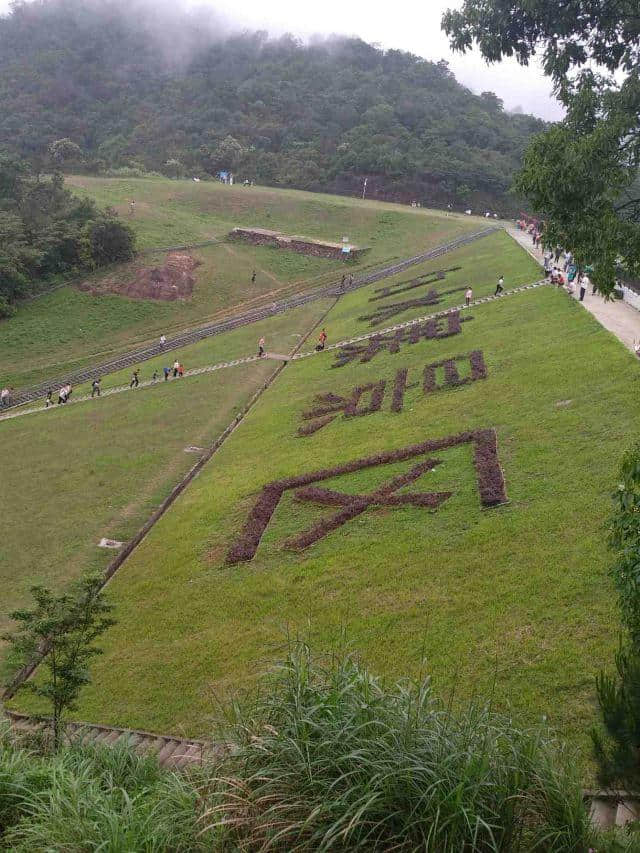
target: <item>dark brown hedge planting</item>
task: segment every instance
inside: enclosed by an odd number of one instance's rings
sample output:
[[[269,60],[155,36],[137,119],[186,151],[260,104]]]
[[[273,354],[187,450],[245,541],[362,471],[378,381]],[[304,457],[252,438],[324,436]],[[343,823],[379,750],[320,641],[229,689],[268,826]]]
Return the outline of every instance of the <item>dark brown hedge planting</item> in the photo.
[[[430,319],[422,323],[418,323],[385,335],[375,335],[365,341],[346,344],[336,351],[335,361],[332,367],[341,367],[356,361],[363,363],[371,361],[377,354],[386,350],[391,354],[398,353],[403,343],[415,344],[422,340],[439,340],[458,334],[462,331],[462,323],[474,318],[470,316],[460,317],[460,311],[456,310],[442,316]]]
[[[334,420],[342,411],[345,418],[362,415],[367,415],[380,410],[383,404],[386,385],[384,379],[377,382],[354,388],[350,397],[342,397],[332,393],[317,395],[314,399],[318,406],[302,413],[302,419],[314,421],[299,427],[297,433],[299,437],[307,437],[315,433]],[[426,365],[423,372],[422,388],[425,395],[441,390],[446,390],[467,384],[488,377],[482,351],[477,350],[467,354],[459,355]],[[407,384],[409,369],[405,367],[396,371],[393,384],[393,394],[390,410],[396,414],[403,410],[405,393],[408,388],[416,387],[419,383]],[[470,363],[470,375],[461,379],[457,364],[466,361]],[[371,391],[370,404],[358,408],[363,394]],[[443,369],[444,381],[438,385],[437,374],[438,369]]]
[[[415,278],[398,282],[394,285],[390,285],[375,289],[375,293],[379,295],[370,298],[368,302],[373,302],[382,299],[395,296],[399,294],[416,288],[430,285],[445,279],[447,273],[457,271],[462,267],[454,267],[448,269],[431,272]]]
[[[423,374],[423,391],[425,395],[447,388],[455,387],[470,383],[488,377],[482,351],[477,350],[465,355],[461,355],[431,363],[425,366]],[[456,362],[466,361],[470,362],[471,370],[470,375],[463,378],[460,377]],[[437,371],[441,367],[444,372],[444,383],[438,384],[437,380]]]
[[[402,411],[404,402],[404,396],[407,385],[408,367],[397,370],[394,383],[393,396],[391,407],[391,411],[398,413]]]
[[[370,320],[369,326],[373,327],[387,321],[398,314],[416,307],[430,306],[439,304],[443,297],[458,292],[466,290],[465,286],[461,286],[441,293],[433,288],[424,296],[378,307],[372,314],[362,316],[358,318],[361,321]]]
[[[326,489],[312,489],[304,488],[327,479],[373,467],[403,461],[467,443],[474,443],[474,463],[481,503],[485,506],[495,506],[507,500],[504,478],[499,462],[496,431],[491,428],[464,432],[439,439],[431,439],[424,442],[358,459],[333,467],[275,481],[264,486],[240,533],[227,554],[227,563],[232,564],[253,559],[265,530],[284,492],[295,488],[297,500],[343,507],[340,511],[289,540],[286,544],[290,547],[305,548],[372,506],[396,506],[409,504],[435,509],[452,494],[447,492],[407,494],[393,494],[401,487],[416,480],[424,473],[438,464],[439,460],[429,458],[414,466],[405,474],[393,478],[386,484],[368,495],[351,495]]]

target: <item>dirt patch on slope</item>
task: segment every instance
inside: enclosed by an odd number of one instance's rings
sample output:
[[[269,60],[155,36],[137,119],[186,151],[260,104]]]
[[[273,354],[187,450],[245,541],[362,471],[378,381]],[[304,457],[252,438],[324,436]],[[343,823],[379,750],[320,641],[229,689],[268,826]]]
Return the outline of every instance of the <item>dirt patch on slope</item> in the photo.
[[[108,276],[97,281],[87,281],[77,285],[80,290],[97,295],[111,293],[138,299],[154,299],[168,301],[185,300],[191,297],[195,281],[194,270],[201,262],[185,252],[170,252],[162,265],[151,267],[138,267],[126,273]]]

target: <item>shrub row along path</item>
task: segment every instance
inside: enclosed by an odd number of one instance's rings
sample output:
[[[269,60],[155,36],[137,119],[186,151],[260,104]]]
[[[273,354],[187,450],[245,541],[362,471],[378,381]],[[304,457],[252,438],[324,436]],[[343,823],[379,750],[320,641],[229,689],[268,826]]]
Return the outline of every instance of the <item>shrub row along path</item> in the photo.
[[[605,300],[598,294],[592,294],[589,290],[585,295],[582,305],[595,316],[601,325],[617,337],[629,350],[634,351],[634,346],[640,339],[640,312],[627,303],[617,299]],[[542,267],[543,263],[543,248],[533,246],[530,235],[514,227],[508,227],[507,231]],[[578,299],[577,289],[574,298]]]
[[[185,331],[167,340],[163,347],[159,342],[138,350],[131,351],[111,360],[59,376],[15,392],[12,396],[12,407],[21,405],[41,397],[49,389],[57,388],[66,382],[76,385],[98,376],[102,376],[144,361],[161,354],[221,333],[271,317],[316,300],[336,297],[345,292],[353,290],[396,274],[409,267],[440,256],[484,237],[501,229],[495,226],[460,237],[426,252],[407,258],[355,279],[351,284],[338,282],[294,295],[273,303],[233,315],[221,321]]]
[[[473,301],[468,305],[464,304],[455,306],[427,315],[337,342],[327,346],[321,351],[312,350],[294,354],[290,356],[267,352],[263,358],[253,355],[185,371],[182,378],[170,379],[171,383],[207,373],[259,361],[265,358],[283,362],[294,361],[336,350],[346,345],[356,343],[444,316],[457,311],[465,311],[482,304],[498,301],[505,297],[549,285],[548,281],[542,280],[505,291],[500,296],[487,296]],[[125,392],[137,392],[141,389],[165,384],[164,379],[141,381],[136,389],[127,385],[117,386],[104,390],[99,398],[92,398],[90,394],[74,398],[64,405],[68,406]],[[30,414],[56,411],[59,407],[55,405],[45,408],[40,405],[36,408],[18,408],[0,416],[0,421],[19,417]]]

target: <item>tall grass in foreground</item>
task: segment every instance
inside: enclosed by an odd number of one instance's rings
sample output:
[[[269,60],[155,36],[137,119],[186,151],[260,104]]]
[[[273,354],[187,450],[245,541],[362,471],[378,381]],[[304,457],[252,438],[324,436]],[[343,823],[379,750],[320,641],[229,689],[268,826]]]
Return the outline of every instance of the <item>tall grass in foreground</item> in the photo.
[[[200,810],[196,787],[188,777],[161,769],[153,758],[140,758],[127,746],[70,746],[53,755],[40,756],[12,744],[7,736],[0,740],[0,848],[20,853],[84,853],[89,850],[107,853],[169,853],[202,853],[213,850],[211,833],[202,833],[197,821]]]
[[[524,731],[486,706],[474,705],[460,715],[441,705],[434,697],[428,679],[386,687],[351,656],[334,659],[324,666],[315,661],[306,647],[299,645],[277,669],[251,709],[234,708],[231,738],[239,748],[225,760],[207,797],[212,804],[205,815],[206,825],[217,829],[228,846],[223,849],[295,851],[359,850],[374,851],[433,851],[439,853],[470,851],[588,851],[592,834],[578,779],[562,762],[562,752],[543,733]]]
[[[578,783],[555,744],[542,733],[521,731],[508,719],[478,705],[459,715],[444,707],[433,697],[428,680],[385,687],[349,655],[319,666],[304,646],[295,648],[267,682],[264,691],[249,709],[232,708],[231,728],[220,733],[232,746],[216,763],[185,774],[161,769],[154,758],[140,758],[129,746],[65,746],[55,754],[25,749],[0,730],[0,849],[20,853],[286,853],[309,851],[423,851],[436,853],[526,853],[537,851],[564,853],[640,853],[639,836],[620,832],[604,837],[591,830]]]

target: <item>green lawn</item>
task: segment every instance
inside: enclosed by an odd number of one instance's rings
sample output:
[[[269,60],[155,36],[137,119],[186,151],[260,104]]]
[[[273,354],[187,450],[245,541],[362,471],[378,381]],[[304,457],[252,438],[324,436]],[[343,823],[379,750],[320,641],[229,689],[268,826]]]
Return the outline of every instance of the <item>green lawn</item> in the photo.
[[[214,373],[163,383],[148,388],[8,420],[0,424],[3,448],[1,513],[4,533],[0,542],[0,585],[5,593],[0,611],[0,633],[6,628],[8,611],[26,602],[28,587],[39,581],[58,588],[85,568],[104,568],[115,553],[95,547],[101,536],[127,541],[198,458],[183,451],[186,445],[205,446],[220,434],[264,380],[276,370],[279,363],[267,360]],[[320,301],[294,311],[285,329],[282,316],[259,323],[262,334],[278,343],[281,352],[290,352],[299,341],[287,331],[294,326],[302,334],[314,325],[332,303]],[[221,352],[245,348],[237,341],[241,329],[203,343],[217,342]],[[76,396],[89,389],[78,386]]]
[[[0,383],[21,387],[105,359],[160,336],[204,323],[227,311],[245,306],[257,298],[270,301],[292,290],[300,290],[340,278],[345,266],[339,261],[309,257],[272,248],[224,242],[192,251],[202,263],[195,271],[196,283],[192,297],[187,301],[163,302],[130,299],[111,294],[94,295],[66,286],[19,306],[16,316],[0,322]],[[235,225],[260,226],[337,241],[346,235],[353,241],[372,248],[352,270],[425,250],[485,225],[481,221],[395,205],[266,188],[225,187],[213,182],[172,181],[167,179],[106,179],[70,176],[67,183],[78,193],[90,195],[102,205],[112,204],[136,230],[141,248],[175,245],[225,236]],[[137,258],[136,263],[90,277],[97,288],[104,277],[128,277],[135,266],[161,264],[165,255],[149,253]],[[136,198],[136,216],[128,217],[128,201]],[[253,270],[257,271],[256,284],[250,284]]]
[[[309,633],[317,647],[328,648],[343,630],[374,669],[393,676],[428,667],[440,689],[454,689],[459,699],[478,691],[532,721],[545,714],[562,735],[583,746],[593,719],[593,674],[609,662],[617,640],[615,597],[607,576],[603,526],[621,453],[633,439],[639,411],[637,361],[580,306],[561,292],[545,287],[474,308],[458,335],[404,344],[395,355],[383,350],[370,361],[333,368],[333,353],[291,363],[238,429],[108,585],[120,622],[105,639],[105,654],[94,667],[94,683],[83,695],[80,718],[157,730],[207,735],[216,698],[252,683],[266,660],[276,656],[286,632]],[[433,453],[443,463],[397,494],[418,491],[453,492],[435,513],[414,505],[371,507],[302,551],[289,549],[284,543],[337,510],[298,501],[287,491],[277,507],[252,560],[230,565],[226,560],[265,484],[425,441],[485,428],[495,428],[509,503],[492,509],[481,507],[471,447],[466,444]],[[492,288],[498,263],[508,285],[535,279],[538,271],[528,255],[506,241],[487,254],[480,244],[447,257],[447,267],[459,261],[478,296]],[[381,409],[364,417],[339,417],[308,438],[297,437],[302,412],[313,407],[316,393],[348,396],[356,386],[381,381],[388,383]],[[481,349],[488,377],[450,390],[422,393],[422,370],[426,364]],[[340,476],[320,485],[355,495],[370,492],[416,463],[404,461]],[[328,328],[356,334],[369,328],[357,319],[371,306],[372,287],[347,296],[326,319]],[[400,413],[391,412],[393,382],[400,368],[407,368],[409,387]]]

